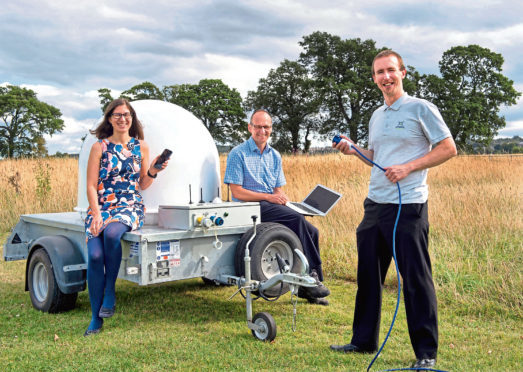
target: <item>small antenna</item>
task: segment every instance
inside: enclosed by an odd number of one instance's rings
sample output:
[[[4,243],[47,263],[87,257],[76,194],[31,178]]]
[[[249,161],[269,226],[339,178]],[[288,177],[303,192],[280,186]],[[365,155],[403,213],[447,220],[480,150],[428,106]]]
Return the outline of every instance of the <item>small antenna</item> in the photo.
[[[201,198],[199,202],[201,204],[205,203],[205,201],[203,199],[203,189],[201,186],[200,190]]]
[[[191,183],[190,185],[189,183],[189,193],[190,199],[189,204],[193,204],[192,199],[192,198]]]

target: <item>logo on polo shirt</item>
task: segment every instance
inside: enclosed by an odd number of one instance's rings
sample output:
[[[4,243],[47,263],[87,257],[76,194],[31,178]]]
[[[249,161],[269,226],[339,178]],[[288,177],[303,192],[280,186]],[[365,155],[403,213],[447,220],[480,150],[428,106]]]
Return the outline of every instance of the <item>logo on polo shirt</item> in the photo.
[[[395,128],[401,128],[399,129],[403,128],[403,129],[405,128],[404,123],[404,121],[399,121]]]

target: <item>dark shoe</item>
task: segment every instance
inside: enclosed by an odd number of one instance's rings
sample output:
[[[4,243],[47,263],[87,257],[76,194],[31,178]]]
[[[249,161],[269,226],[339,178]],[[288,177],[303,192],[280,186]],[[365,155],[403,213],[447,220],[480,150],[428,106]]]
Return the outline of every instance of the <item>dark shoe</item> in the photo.
[[[102,306],[100,309],[98,316],[101,318],[109,318],[113,316],[115,311],[115,307],[110,308],[106,308]]]
[[[324,298],[330,294],[330,292],[327,288],[322,285],[322,287],[299,287],[297,295],[299,298],[303,298],[308,300],[312,300],[320,298]]]
[[[101,328],[97,328],[99,329],[91,330],[86,330],[83,336],[86,337],[90,336],[91,335],[97,334],[101,332]]]
[[[417,359],[417,361],[410,367],[413,368],[427,368],[434,367],[436,363],[436,359],[435,358],[433,359]]]
[[[330,295],[330,291],[324,284],[319,281],[316,271],[312,270],[310,276],[316,280],[317,286],[315,287],[299,287],[298,292],[298,297],[307,299],[316,298],[322,298],[326,297]]]
[[[92,330],[87,329],[84,334],[83,336],[86,337],[97,334],[101,332],[103,325],[103,321],[102,324],[99,328]]]
[[[327,306],[329,305],[329,301],[327,299],[323,298],[307,298],[307,301],[312,304],[323,305],[323,306]]]
[[[334,351],[342,352],[347,353],[372,353],[375,351],[366,350],[362,349],[355,345],[351,344],[348,344],[344,345],[330,345],[330,349]]]

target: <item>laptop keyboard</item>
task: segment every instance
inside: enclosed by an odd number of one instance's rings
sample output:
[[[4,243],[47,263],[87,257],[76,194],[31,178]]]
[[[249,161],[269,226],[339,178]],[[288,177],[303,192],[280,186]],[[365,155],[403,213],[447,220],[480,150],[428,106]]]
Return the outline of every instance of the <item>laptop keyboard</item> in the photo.
[[[293,206],[299,209],[305,211],[303,212],[314,214],[315,214],[316,216],[317,212],[301,204],[293,203],[291,203]]]

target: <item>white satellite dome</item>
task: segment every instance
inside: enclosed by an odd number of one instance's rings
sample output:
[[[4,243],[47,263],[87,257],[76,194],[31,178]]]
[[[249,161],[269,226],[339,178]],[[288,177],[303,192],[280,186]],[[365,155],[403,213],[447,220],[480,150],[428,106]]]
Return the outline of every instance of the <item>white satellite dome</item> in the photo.
[[[190,112],[174,104],[157,100],[141,100],[130,102],[144,128],[145,141],[150,145],[150,162],[166,148],[173,152],[170,158],[168,167],[160,173],[149,188],[141,192],[146,206],[147,214],[157,213],[159,205],[184,205],[190,202],[197,203],[202,199],[206,202],[210,202],[220,197],[220,165],[218,152],[213,139],[204,124]],[[86,173],[89,154],[92,144],[98,139],[89,132],[80,150],[79,161],[78,188],[78,204],[75,210],[85,213],[89,206],[86,193]]]

